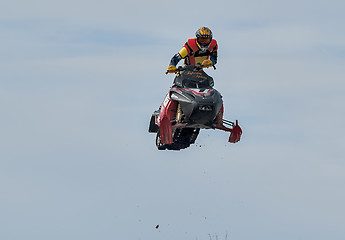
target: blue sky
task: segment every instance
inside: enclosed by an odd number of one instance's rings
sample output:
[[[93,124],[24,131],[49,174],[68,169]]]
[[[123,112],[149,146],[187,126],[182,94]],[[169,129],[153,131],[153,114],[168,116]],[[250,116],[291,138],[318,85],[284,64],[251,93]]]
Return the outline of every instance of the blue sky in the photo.
[[[344,239],[345,163],[344,92],[345,60],[344,1],[204,1],[190,2],[176,1],[168,4],[161,1],[27,1],[17,0],[0,4],[0,200],[0,238],[17,240],[26,239],[105,239],[174,239],[197,240],[210,239],[208,235],[224,239],[227,232],[229,239],[282,239]],[[154,144],[155,136],[147,131],[151,113],[157,109],[172,83],[173,76],[164,74],[171,58],[200,26],[210,26],[219,45],[219,59],[216,70],[206,70],[215,80],[215,88],[222,93],[225,104],[225,117],[230,120],[239,120],[244,132],[242,141],[236,144],[227,143],[227,133],[210,130],[202,130],[195,145],[180,152],[158,151]]]

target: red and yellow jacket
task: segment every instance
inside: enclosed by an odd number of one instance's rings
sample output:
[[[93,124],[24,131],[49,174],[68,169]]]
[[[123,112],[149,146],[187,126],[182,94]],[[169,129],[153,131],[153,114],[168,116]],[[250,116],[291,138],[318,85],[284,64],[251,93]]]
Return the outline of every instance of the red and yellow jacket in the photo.
[[[212,61],[214,65],[217,63],[217,53],[218,47],[216,39],[212,39],[207,49],[206,50],[202,50],[197,42],[195,38],[193,39],[188,39],[188,40],[179,52],[179,53],[175,54],[171,60],[170,65],[172,65],[176,66],[181,59],[185,59],[185,64],[188,65],[195,65],[199,63],[201,64],[204,60],[209,59]]]

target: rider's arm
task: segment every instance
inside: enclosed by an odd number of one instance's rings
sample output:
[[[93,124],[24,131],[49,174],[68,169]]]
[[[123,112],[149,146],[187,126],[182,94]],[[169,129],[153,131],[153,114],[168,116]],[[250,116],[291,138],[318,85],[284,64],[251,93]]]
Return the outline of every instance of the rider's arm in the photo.
[[[210,55],[210,59],[213,63],[214,66],[217,62],[218,52],[217,54],[218,49],[218,45],[216,41],[214,40],[211,41],[215,41],[215,45],[211,51]]]
[[[188,51],[185,45],[177,54],[175,54],[171,60],[170,65],[172,65],[176,66],[180,60],[185,58],[188,54]]]
[[[218,56],[217,51],[213,51],[215,52],[211,52],[210,57],[210,59],[213,63],[214,66],[217,62],[217,58]]]
[[[182,58],[180,54],[178,53],[174,55],[170,62],[170,65],[176,66],[178,63]]]

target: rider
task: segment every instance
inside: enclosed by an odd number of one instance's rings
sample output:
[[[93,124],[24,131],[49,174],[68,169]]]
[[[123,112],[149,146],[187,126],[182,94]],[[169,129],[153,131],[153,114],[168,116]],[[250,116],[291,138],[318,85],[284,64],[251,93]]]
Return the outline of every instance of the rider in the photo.
[[[173,56],[167,70],[167,73],[174,73],[179,70],[175,67],[181,59],[185,59],[184,60],[185,65],[194,65],[201,64],[202,66],[207,68],[213,66],[217,63],[217,58],[218,54],[217,53],[218,48],[217,41],[211,37],[213,37],[212,33],[210,29],[206,27],[200,27],[196,32],[196,38],[189,39],[178,53]],[[222,123],[223,115],[223,105],[217,116],[217,126],[224,127]]]
[[[212,33],[210,29],[206,27],[200,27],[196,32],[196,38],[188,39],[188,40],[179,52],[172,57],[170,64],[166,72],[173,73],[177,72],[176,66],[181,59],[184,59],[184,63],[187,65],[195,65],[200,64],[207,68],[213,66],[217,63],[217,52],[218,48],[217,41],[212,38]]]

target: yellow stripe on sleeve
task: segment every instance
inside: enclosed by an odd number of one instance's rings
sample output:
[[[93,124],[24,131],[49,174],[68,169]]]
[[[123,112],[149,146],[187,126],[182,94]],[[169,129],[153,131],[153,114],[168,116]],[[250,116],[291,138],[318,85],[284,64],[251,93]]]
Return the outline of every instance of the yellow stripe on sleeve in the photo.
[[[186,48],[184,47],[179,51],[179,53],[183,59],[184,58],[188,55],[188,52]]]

